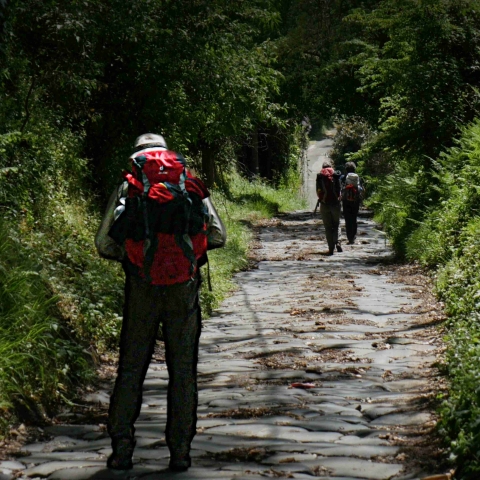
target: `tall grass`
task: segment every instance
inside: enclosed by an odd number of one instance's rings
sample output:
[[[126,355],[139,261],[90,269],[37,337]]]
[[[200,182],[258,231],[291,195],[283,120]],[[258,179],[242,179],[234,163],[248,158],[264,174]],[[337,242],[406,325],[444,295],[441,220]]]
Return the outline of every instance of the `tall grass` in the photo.
[[[72,401],[79,387],[89,379],[93,369],[90,352],[103,350],[116,343],[121,311],[121,278],[117,266],[99,261],[93,242],[98,215],[93,206],[93,201],[83,184],[88,175],[86,161],[79,156],[81,138],[66,131],[60,131],[43,118],[30,124],[30,131],[23,134],[16,132],[0,135],[0,205],[2,216],[0,223],[0,405],[3,411],[0,422],[0,435],[4,433],[15,414],[19,419],[40,422],[54,412],[59,403]]]
[[[65,394],[77,381],[84,380],[89,371],[85,355],[77,343],[55,317],[55,303],[57,299],[51,295],[39,272],[40,267],[32,253],[13,235],[7,229],[5,223],[1,220],[0,225],[0,406],[5,414],[1,416],[0,428],[6,428],[10,412],[18,411],[25,417],[38,421],[60,400],[65,398]]]

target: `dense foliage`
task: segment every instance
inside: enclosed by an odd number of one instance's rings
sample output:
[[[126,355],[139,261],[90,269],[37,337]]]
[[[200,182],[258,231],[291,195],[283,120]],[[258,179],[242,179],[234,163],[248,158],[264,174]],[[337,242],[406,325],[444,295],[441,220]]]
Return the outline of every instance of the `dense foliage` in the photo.
[[[272,215],[277,208],[286,208],[296,201],[292,185],[285,186],[285,178],[299,178],[295,172],[302,134],[280,100],[281,73],[275,68],[276,50],[273,42],[282,21],[279,6],[272,0],[247,0],[236,5],[225,0],[137,1],[84,0],[80,1],[0,0],[0,210],[2,214],[0,245],[0,352],[0,402],[6,427],[13,413],[36,422],[51,415],[59,401],[70,401],[77,387],[91,375],[93,357],[117,344],[122,304],[122,274],[118,265],[99,259],[92,243],[104,203],[127,161],[135,136],[150,131],[164,134],[171,148],[182,152],[211,186],[220,182],[224,190],[214,192],[230,230],[227,248],[213,255],[211,265],[214,285],[222,285],[211,294],[203,291],[203,303],[207,314],[227,292],[231,273],[245,267],[249,236],[247,228],[239,222],[254,215]],[[247,183],[234,172],[237,159],[245,151],[258,160],[259,142],[252,144],[252,138],[260,138],[272,145],[268,153],[269,171],[255,167],[253,173],[266,172],[281,188],[279,193],[258,179]]]
[[[450,442],[455,463],[459,465],[457,473],[458,478],[476,478],[480,470],[477,455],[480,439],[478,425],[480,410],[479,382],[480,374],[480,245],[479,235],[480,227],[479,205],[480,195],[480,120],[476,120],[472,125],[464,129],[460,141],[445,154],[440,157],[436,170],[439,190],[439,202],[427,212],[425,221],[407,240],[407,255],[427,266],[436,269],[436,286],[439,296],[445,303],[450,325],[448,358],[447,367],[451,381],[450,391],[442,405],[441,434]]]
[[[422,263],[435,275],[438,294],[445,301],[450,329],[448,363],[451,391],[442,408],[442,434],[451,448],[458,478],[473,479],[480,473],[478,421],[478,380],[480,376],[480,356],[478,348],[479,276],[478,234],[480,223],[478,207],[480,183],[478,153],[480,146],[479,103],[480,71],[480,3],[476,0],[344,0],[322,1],[301,0],[291,4],[292,17],[296,20],[279,43],[284,58],[281,67],[288,83],[301,85],[284,93],[314,120],[334,117],[339,131],[333,154],[340,167],[347,159],[358,162],[369,186],[369,202],[390,238],[399,256]]]
[[[96,259],[92,242],[101,206],[124,166],[134,137],[149,130],[164,134],[171,148],[181,151],[214,189],[214,196],[231,232],[228,248],[212,255],[213,278],[222,286],[215,296],[203,291],[203,306],[211,310],[228,288],[227,277],[245,265],[249,234],[242,220],[251,215],[272,215],[277,209],[293,206],[285,197],[298,177],[295,168],[303,131],[296,125],[307,116],[317,127],[333,119],[339,128],[333,155],[339,167],[347,160],[357,160],[369,186],[370,202],[400,256],[431,268],[450,317],[451,332],[448,366],[453,389],[443,405],[441,427],[461,467],[458,478],[474,478],[480,470],[477,418],[480,357],[478,350],[478,227],[480,125],[479,120],[480,56],[480,4],[478,0],[221,0],[84,0],[80,1],[0,0],[0,209],[2,216],[0,268],[10,273],[0,284],[0,325],[5,343],[0,338],[0,351],[21,352],[0,365],[0,385],[6,409],[46,411],[88,376],[88,356],[68,353],[109,348],[116,343],[121,307],[121,273],[116,266]],[[44,359],[45,342],[40,331],[52,335],[51,379],[33,373],[36,364]],[[251,183],[234,172],[238,159],[250,178],[263,174],[280,186],[280,193],[258,180]],[[21,388],[9,370],[16,361],[28,382]],[[14,317],[32,337],[23,337],[9,328]]]
[[[213,155],[218,154],[226,142],[240,139],[261,125],[281,125],[280,105],[273,100],[279,89],[280,74],[271,66],[275,55],[267,36],[279,22],[279,16],[270,0],[248,0],[237,6],[227,1],[186,0],[178,2],[144,1],[140,2],[93,0],[78,2],[43,2],[28,0],[24,2],[11,2],[7,26],[7,58],[9,62],[3,74],[11,90],[9,97],[24,104],[24,111],[15,108],[18,129],[24,130],[35,111],[35,105],[47,107],[60,117],[62,124],[85,136],[83,152],[88,155],[95,170],[94,180],[111,184],[116,178],[132,142],[139,132],[152,131],[165,134],[172,148],[191,155],[199,155],[203,162],[209,162]],[[22,79],[24,86],[16,82],[16,78]]]

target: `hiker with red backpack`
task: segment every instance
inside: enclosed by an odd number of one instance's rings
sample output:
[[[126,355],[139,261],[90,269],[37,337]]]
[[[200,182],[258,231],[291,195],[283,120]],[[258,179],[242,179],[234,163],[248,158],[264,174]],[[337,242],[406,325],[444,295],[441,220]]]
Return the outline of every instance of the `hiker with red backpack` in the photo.
[[[340,234],[339,229],[341,210],[341,206],[340,201],[341,197],[340,172],[334,170],[330,161],[324,161],[321,172],[317,174],[316,185],[317,194],[320,204],[320,212],[324,226],[328,247],[328,255],[333,255],[335,248],[339,252],[343,252],[339,238]]]
[[[124,182],[112,194],[95,241],[99,254],[104,258],[121,261],[126,275],[124,311],[120,342],[120,353],[117,377],[110,403],[108,422],[108,431],[112,441],[112,452],[106,465],[113,470],[127,470],[133,467],[132,457],[135,446],[134,424],[139,415],[142,402],[142,387],[153,352],[159,326],[163,329],[168,377],[166,441],[170,451],[170,470],[185,471],[191,466],[190,445],[196,431],[198,346],[201,329],[201,313],[199,305],[200,268],[207,260],[207,250],[224,246],[226,239],[225,229],[209,198],[209,192],[202,182],[187,170],[185,159],[178,153],[168,150],[163,136],[154,134],[146,134],[137,138],[131,158],[133,172],[124,172]]]
[[[353,244],[355,241],[357,233],[357,218],[361,201],[363,197],[363,186],[360,178],[356,172],[356,166],[354,162],[347,162],[345,165],[345,174],[341,178],[342,193],[343,215],[345,220],[346,234],[348,240],[348,244]]]

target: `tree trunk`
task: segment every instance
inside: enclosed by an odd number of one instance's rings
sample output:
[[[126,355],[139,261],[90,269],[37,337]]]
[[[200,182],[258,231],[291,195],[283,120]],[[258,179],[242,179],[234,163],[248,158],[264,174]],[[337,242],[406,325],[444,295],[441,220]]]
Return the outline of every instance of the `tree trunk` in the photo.
[[[202,155],[202,171],[205,184],[208,188],[212,188],[214,184],[215,180],[215,148],[210,144],[204,144],[201,149]]]
[[[253,147],[252,154],[252,172],[255,176],[259,176],[259,165],[258,144],[258,131],[259,130],[255,129],[252,135],[252,144],[253,142],[252,149]]]

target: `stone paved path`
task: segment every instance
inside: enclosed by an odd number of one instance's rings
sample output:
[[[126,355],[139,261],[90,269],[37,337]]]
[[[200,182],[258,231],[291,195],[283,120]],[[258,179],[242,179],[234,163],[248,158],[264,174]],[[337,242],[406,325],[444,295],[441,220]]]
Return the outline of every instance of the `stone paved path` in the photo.
[[[333,137],[335,130],[327,131],[327,136],[321,140],[317,141],[311,141],[306,153],[307,157],[307,162],[304,174],[303,183],[305,191],[305,196],[309,207],[312,211],[317,203],[316,184],[316,173],[320,172],[323,162],[329,158],[329,154],[333,146]]]
[[[402,444],[413,445],[436,421],[424,401],[431,395],[435,372],[430,366],[436,359],[437,342],[433,327],[422,326],[422,302],[406,285],[396,282],[392,274],[378,266],[378,262],[390,253],[381,234],[370,220],[360,219],[358,243],[331,257],[320,255],[326,249],[320,220],[307,212],[299,212],[271,221],[261,229],[257,254],[261,260],[256,269],[237,275],[238,289],[205,324],[201,340],[199,388],[198,431],[193,443],[193,467],[186,473],[172,473],[167,470],[168,452],[164,442],[167,372],[164,363],[152,363],[148,373],[141,416],[136,425],[138,442],[134,457],[135,467],[127,474],[115,474],[105,469],[105,460],[110,451],[109,440],[98,425],[57,425],[46,429],[51,436],[50,442],[27,445],[17,463],[0,463],[0,479],[10,479],[14,470],[21,479],[47,478],[53,480],[116,479],[222,479],[251,480],[271,478],[357,480],[416,479],[433,472],[419,470],[411,461],[422,450],[402,449]],[[293,383],[311,383],[313,388],[290,388]],[[98,401],[108,401],[107,392],[99,392]]]

